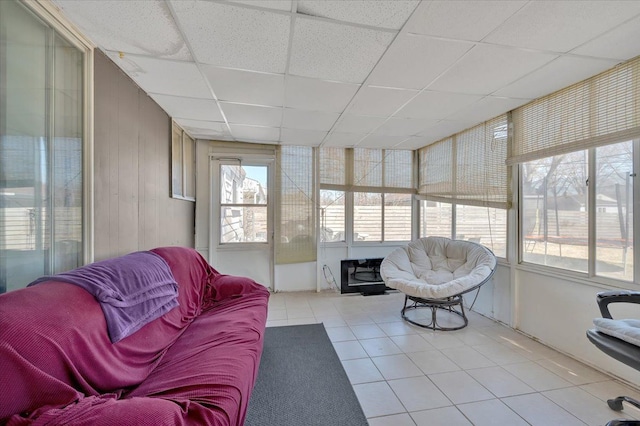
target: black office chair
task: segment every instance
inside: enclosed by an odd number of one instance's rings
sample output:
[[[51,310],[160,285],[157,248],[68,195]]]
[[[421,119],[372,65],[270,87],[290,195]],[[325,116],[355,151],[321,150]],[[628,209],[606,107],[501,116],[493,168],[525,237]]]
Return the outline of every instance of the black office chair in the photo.
[[[593,344],[608,355],[625,364],[637,370],[640,370],[640,346],[618,338],[594,328],[587,331],[587,337]],[[609,319],[613,319],[608,308],[608,304],[622,302],[640,304],[640,292],[624,291],[610,291],[597,294],[597,302],[603,318]],[[620,396],[614,399],[610,399],[606,402],[613,411],[622,411],[624,401],[640,409],[640,401],[626,396]],[[608,422],[606,426],[640,426],[640,420],[619,419]]]

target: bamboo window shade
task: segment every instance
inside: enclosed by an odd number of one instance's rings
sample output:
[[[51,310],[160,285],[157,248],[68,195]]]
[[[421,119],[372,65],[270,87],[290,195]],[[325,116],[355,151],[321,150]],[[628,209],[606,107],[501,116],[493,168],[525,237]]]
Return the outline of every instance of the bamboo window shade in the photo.
[[[419,194],[432,201],[455,202],[460,204],[499,208],[508,208],[510,203],[510,172],[505,163],[507,156],[507,115],[502,115],[428,146],[419,150]]]
[[[512,116],[514,132],[514,140],[512,152],[507,161],[508,164],[515,164],[632,139],[640,137],[640,56],[630,61],[588,79],[536,100],[513,111]]]
[[[314,198],[314,155],[312,147],[300,146],[279,146],[277,153],[276,176],[276,188],[278,201],[275,225],[275,264],[281,264],[311,262],[316,260],[316,212]]]

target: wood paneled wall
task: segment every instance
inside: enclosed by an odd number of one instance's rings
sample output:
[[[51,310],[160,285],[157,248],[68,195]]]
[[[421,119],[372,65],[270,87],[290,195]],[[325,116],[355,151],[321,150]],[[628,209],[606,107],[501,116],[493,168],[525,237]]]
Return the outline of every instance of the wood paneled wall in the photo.
[[[170,198],[170,165],[171,119],[162,109],[106,56],[96,49],[95,56],[95,86],[94,181],[95,189],[94,222],[95,238],[94,245],[95,261],[132,252],[161,246],[176,245],[194,247],[194,219],[195,203],[187,201]]]

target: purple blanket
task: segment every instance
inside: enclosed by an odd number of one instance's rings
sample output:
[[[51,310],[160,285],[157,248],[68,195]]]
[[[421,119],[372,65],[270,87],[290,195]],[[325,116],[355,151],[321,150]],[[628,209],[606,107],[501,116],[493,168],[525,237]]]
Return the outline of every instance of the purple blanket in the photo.
[[[132,334],[149,322],[161,316],[178,305],[178,291],[177,284],[169,267],[165,260],[154,253],[146,251],[133,253],[120,257],[97,262],[60,274],[42,277],[29,284],[30,286],[47,281],[60,281],[80,286],[94,296],[101,305],[106,321],[110,339],[114,343]]]

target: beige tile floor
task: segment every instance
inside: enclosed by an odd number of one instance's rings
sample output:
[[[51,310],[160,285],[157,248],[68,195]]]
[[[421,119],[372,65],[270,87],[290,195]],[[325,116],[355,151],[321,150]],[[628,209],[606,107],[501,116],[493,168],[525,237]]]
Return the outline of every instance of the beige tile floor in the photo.
[[[640,418],[640,411],[626,405],[623,413],[612,412],[606,405],[606,398],[623,395],[640,398],[640,393],[616,380],[481,315],[471,312],[469,327],[451,332],[436,332],[410,325],[402,320],[399,313],[404,296],[396,292],[378,296],[345,295],[307,292],[271,294],[267,327],[323,322],[371,426],[504,425],[603,425],[611,419],[625,417]]]

